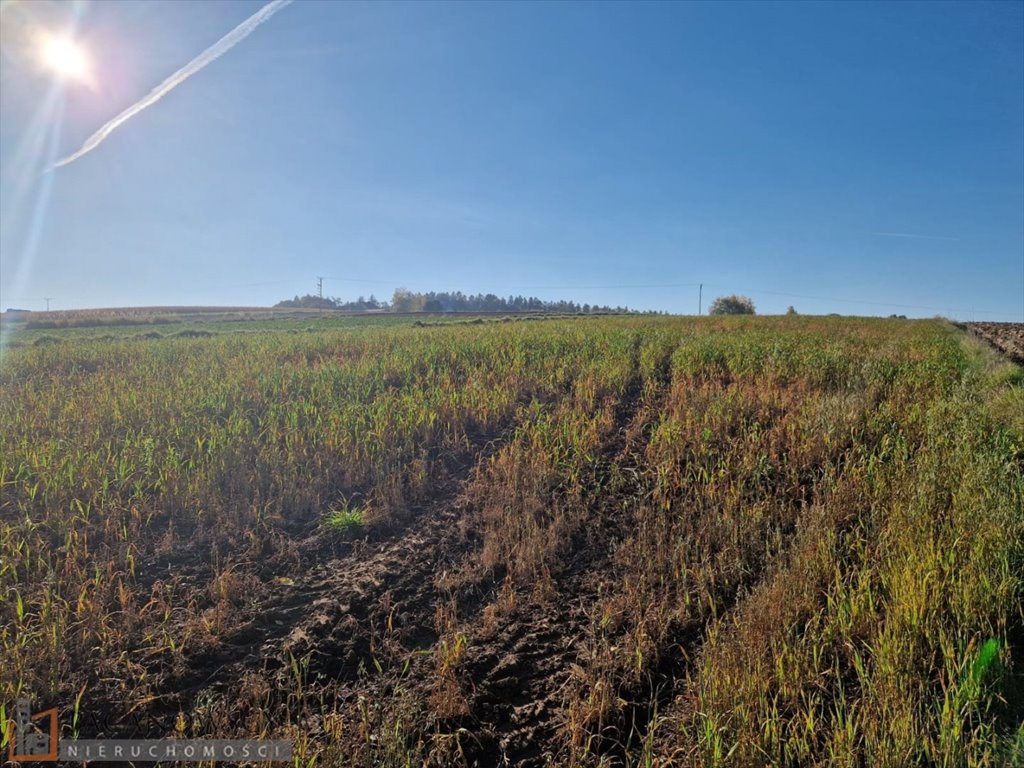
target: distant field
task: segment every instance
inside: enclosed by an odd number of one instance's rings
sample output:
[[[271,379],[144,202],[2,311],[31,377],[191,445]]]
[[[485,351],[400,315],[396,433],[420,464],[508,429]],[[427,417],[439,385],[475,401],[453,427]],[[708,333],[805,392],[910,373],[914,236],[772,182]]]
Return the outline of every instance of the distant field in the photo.
[[[228,322],[179,313],[170,324],[7,329],[0,383],[0,703],[28,695],[41,708],[58,705],[67,734],[293,738],[301,765],[1001,766],[1024,757],[1024,371],[948,322],[828,318],[512,318],[240,316]]]
[[[431,325],[542,320],[573,316],[547,312],[493,313],[467,312],[419,312],[397,313],[378,311],[357,311],[228,307],[140,307],[132,308],[16,313],[0,313],[0,340],[5,348],[68,341],[150,340],[168,337],[190,337],[238,333],[277,331],[319,331],[331,328],[402,325]],[[596,313],[585,317],[594,318],[604,315]]]

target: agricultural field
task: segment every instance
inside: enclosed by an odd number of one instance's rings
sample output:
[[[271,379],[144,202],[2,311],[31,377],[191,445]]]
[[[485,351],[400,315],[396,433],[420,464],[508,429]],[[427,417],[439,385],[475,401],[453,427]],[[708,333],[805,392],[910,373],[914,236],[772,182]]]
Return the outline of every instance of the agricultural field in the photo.
[[[600,317],[417,324],[407,319],[286,320],[269,328],[241,320],[234,332],[182,333],[193,326],[160,326],[156,335],[78,328],[23,331],[3,353],[0,379],[0,703],[28,696],[41,708],[57,706],[66,736],[292,738],[298,766],[1003,766],[1024,758],[1024,370],[948,322],[804,317]]]

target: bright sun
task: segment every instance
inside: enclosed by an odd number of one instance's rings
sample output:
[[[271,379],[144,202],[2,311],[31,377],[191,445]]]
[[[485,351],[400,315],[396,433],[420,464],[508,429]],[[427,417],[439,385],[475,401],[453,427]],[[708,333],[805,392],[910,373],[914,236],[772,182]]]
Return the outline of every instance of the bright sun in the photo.
[[[84,50],[71,39],[64,37],[48,37],[43,41],[40,53],[42,62],[46,68],[55,73],[58,77],[85,82],[90,78],[89,62]]]

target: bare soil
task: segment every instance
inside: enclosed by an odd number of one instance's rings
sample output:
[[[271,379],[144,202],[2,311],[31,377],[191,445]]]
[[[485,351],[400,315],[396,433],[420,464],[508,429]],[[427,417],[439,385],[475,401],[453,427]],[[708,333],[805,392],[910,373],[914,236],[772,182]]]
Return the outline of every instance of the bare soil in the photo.
[[[969,331],[986,341],[1016,363],[1024,365],[1024,323],[973,322],[964,324]]]

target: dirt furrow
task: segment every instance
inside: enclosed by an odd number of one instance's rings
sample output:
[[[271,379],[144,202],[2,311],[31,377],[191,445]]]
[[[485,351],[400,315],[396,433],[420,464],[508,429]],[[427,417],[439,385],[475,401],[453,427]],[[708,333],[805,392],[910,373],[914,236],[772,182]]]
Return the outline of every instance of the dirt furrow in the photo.
[[[470,707],[482,743],[491,747],[480,755],[480,764],[539,766],[554,764],[563,756],[567,729],[566,698],[574,673],[584,663],[586,630],[591,620],[589,609],[600,597],[617,543],[626,533],[622,502],[638,488],[634,464],[670,381],[671,348],[665,352],[654,383],[653,396],[646,400],[637,349],[634,359],[634,373],[614,410],[615,427],[604,443],[587,498],[588,523],[575,534],[568,556],[552,576],[556,599],[528,595],[515,608],[501,614],[496,626],[470,645],[463,672],[473,690]],[[482,621],[476,623],[478,636]]]

